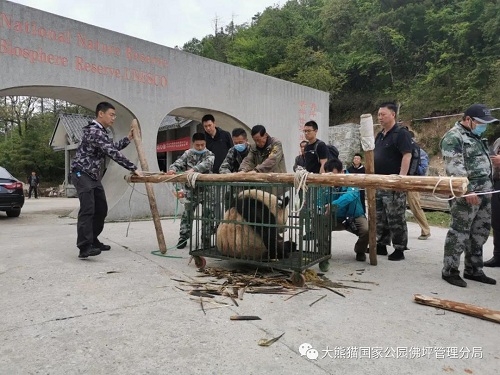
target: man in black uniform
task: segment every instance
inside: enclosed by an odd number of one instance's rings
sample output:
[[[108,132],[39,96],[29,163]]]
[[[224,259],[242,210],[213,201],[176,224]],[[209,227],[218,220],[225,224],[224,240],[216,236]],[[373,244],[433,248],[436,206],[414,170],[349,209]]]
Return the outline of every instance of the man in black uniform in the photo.
[[[215,156],[215,160],[212,172],[218,174],[221,165],[224,160],[225,159],[230,148],[233,147],[233,143],[232,138],[230,133],[220,128],[215,126],[215,120],[214,116],[210,114],[205,114],[202,119],[202,124],[204,128],[205,132],[206,148],[212,152]]]
[[[374,153],[375,173],[386,175],[394,174],[407,175],[411,159],[412,139],[407,129],[399,127],[396,123],[397,106],[393,103],[382,103],[378,112],[378,119],[383,128],[381,132],[376,136]],[[376,190],[377,232],[377,255],[387,255],[387,245],[392,244],[395,250],[387,259],[397,261],[404,259],[404,250],[407,250],[408,232],[405,216],[406,206],[406,193],[387,190]]]

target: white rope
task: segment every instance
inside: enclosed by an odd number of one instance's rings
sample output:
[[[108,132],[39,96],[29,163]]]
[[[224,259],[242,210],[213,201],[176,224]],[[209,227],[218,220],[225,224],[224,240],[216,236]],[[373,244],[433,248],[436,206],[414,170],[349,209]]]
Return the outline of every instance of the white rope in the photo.
[[[188,172],[187,175],[187,183],[188,187],[195,188],[196,181],[198,177],[201,173],[197,172]]]
[[[296,210],[292,210],[292,213],[296,214],[300,212],[303,208],[305,204],[306,199],[306,194],[308,189],[307,182],[307,177],[309,173],[306,169],[298,168],[295,173],[294,178],[294,187],[295,189],[294,202],[299,202],[299,208]],[[303,192],[303,198],[301,203],[300,199],[300,193],[301,189]]]
[[[442,176],[439,176],[439,179],[435,185],[433,190],[432,193],[433,198],[434,198],[441,201],[449,201],[458,198],[464,198],[469,196],[473,196],[486,195],[500,193],[500,190],[492,190],[484,192],[472,192],[468,194],[465,194],[459,197],[456,196],[452,186],[452,182],[453,176],[449,176],[449,185],[450,189],[451,197],[447,198],[444,198],[437,196],[435,192],[438,186],[441,182],[442,180]]]

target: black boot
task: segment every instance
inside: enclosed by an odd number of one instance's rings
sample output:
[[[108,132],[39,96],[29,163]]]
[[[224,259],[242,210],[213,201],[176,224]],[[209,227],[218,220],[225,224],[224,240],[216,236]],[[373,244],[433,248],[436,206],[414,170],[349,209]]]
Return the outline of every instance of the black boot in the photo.
[[[483,265],[485,267],[500,267],[500,255],[496,256],[495,255],[489,260],[484,262]]]
[[[378,244],[377,242],[377,255],[386,255],[388,254],[387,247],[386,245]]]

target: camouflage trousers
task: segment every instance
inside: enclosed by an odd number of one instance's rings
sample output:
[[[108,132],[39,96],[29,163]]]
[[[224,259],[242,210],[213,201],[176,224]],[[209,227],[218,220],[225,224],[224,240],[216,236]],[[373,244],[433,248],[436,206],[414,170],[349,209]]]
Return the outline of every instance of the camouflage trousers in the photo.
[[[408,232],[405,215],[406,207],[406,193],[386,190],[377,190],[376,195],[376,215],[377,221],[376,225],[377,239],[377,243],[383,245],[392,245],[397,250],[407,250],[408,236]]]
[[[187,199],[181,219],[179,237],[185,239],[190,239],[192,234],[192,226],[196,209],[201,205],[202,219],[198,221],[201,227],[203,237],[209,236],[214,232],[215,222],[215,218],[214,213],[216,209],[217,202],[214,196],[212,187],[207,187],[203,190],[189,191],[188,194]]]
[[[444,257],[442,275],[447,276],[454,274],[459,274],[460,258],[462,253],[465,252],[464,263],[464,273],[475,275],[481,274],[483,265],[483,246],[488,238],[491,227],[491,195],[478,195],[480,205],[472,205],[466,202],[465,198],[456,198],[450,202],[451,225],[446,237],[444,247]]]

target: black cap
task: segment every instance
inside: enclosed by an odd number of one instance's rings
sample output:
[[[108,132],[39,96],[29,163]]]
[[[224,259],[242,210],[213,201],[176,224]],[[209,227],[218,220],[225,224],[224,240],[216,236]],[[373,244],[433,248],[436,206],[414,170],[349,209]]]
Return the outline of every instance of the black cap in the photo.
[[[491,111],[483,104],[474,104],[467,109],[464,113],[464,117],[468,116],[478,122],[485,124],[498,124],[500,121],[497,119],[491,116]]]

